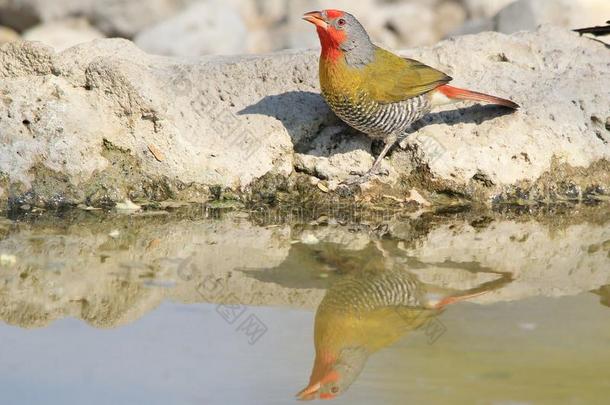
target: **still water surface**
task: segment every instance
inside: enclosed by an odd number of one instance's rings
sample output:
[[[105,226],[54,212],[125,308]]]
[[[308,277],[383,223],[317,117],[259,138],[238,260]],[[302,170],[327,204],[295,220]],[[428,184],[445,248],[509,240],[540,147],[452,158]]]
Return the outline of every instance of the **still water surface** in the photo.
[[[3,221],[0,225],[0,394],[5,404],[289,404],[301,399],[326,398],[337,404],[606,404],[610,391],[610,220],[604,208],[581,208],[574,212],[552,215],[460,214],[389,218],[379,222],[322,220],[264,224],[238,214],[215,216],[81,214],[64,218],[48,216]]]

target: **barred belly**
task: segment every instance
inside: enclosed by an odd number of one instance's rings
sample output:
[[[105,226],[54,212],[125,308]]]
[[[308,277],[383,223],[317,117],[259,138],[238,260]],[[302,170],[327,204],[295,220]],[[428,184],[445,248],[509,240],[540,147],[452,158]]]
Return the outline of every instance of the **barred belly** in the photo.
[[[350,98],[324,95],[325,99],[337,116],[351,126],[375,139],[388,137],[392,135],[402,135],[414,121],[418,120],[431,111],[431,105],[428,93],[399,102],[383,104],[373,100],[365,94],[360,94],[355,100]]]
[[[384,307],[401,307],[422,308],[426,307],[425,292],[420,282],[411,275],[402,271],[384,271],[374,275],[363,277],[347,277],[335,283],[320,305],[329,308],[335,308],[350,311],[372,311]]]

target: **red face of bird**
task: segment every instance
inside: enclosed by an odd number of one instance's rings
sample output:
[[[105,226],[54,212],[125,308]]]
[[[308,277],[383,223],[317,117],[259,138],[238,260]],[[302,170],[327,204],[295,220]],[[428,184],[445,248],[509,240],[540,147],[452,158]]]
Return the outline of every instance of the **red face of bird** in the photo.
[[[328,399],[332,399],[339,395],[341,390],[340,384],[341,378],[340,374],[330,366],[320,376],[320,378],[316,378],[315,371],[308,386],[297,394],[297,398],[301,400]]]
[[[301,400],[326,399],[333,399],[342,394],[353,384],[360,374],[365,365],[369,355],[365,348],[361,347],[350,347],[341,350],[338,358],[322,355],[316,357],[310,381],[308,386],[296,395]]]
[[[306,13],[303,17],[303,19],[315,25],[321,43],[324,56],[334,59],[346,52],[358,54],[369,54],[373,47],[369,37],[365,30],[358,20],[352,15],[346,12],[338,10],[324,10]]]
[[[346,40],[346,33],[345,29],[347,25],[347,20],[344,12],[337,10],[324,10],[322,11],[315,11],[307,13],[304,15],[303,19],[315,25],[321,42],[322,46],[333,47],[337,48]]]

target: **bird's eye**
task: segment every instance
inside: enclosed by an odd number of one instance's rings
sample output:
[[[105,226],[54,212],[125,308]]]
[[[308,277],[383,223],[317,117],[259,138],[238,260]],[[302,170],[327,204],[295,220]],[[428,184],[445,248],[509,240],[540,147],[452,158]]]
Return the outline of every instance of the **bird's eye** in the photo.
[[[339,27],[342,27],[346,25],[346,20],[342,18],[338,20],[337,23]]]
[[[331,393],[333,394],[337,394],[339,391],[339,387],[337,386],[333,386],[331,389]]]

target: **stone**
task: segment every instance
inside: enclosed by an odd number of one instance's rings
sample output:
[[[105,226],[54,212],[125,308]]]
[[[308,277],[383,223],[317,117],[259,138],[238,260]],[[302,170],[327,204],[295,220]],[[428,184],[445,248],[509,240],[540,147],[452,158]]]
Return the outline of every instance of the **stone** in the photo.
[[[318,51],[286,52],[269,55],[181,59],[148,55],[126,40],[104,39],[82,44],[59,53],[41,43],[21,42],[5,44],[0,50],[0,142],[0,184],[10,204],[40,206],[68,204],[97,206],[129,200],[136,202],[151,200],[206,201],[225,190],[249,194],[262,178],[276,178],[291,182],[301,175],[325,179],[332,193],[339,181],[366,169],[379,148],[365,136],[347,128],[332,114],[318,92]],[[439,109],[416,125],[413,133],[382,163],[390,176],[380,176],[372,183],[401,192],[417,188],[428,202],[440,201],[435,195],[487,203],[495,201],[557,201],[607,193],[610,188],[608,134],[603,121],[608,116],[609,94],[599,83],[610,82],[605,45],[561,28],[545,27],[535,32],[510,35],[488,33],[451,39],[431,48],[421,48],[402,53],[442,70],[455,78],[454,85],[510,98],[522,106],[515,114],[497,107],[463,104]]]
[[[501,9],[516,1],[514,0],[462,0],[465,9],[471,19],[489,18],[495,16]]]
[[[318,40],[311,27],[303,23],[301,17],[304,12],[316,9],[335,8],[348,11],[358,18],[366,28],[374,42],[383,44],[388,47],[396,49],[415,46],[428,45],[435,43],[460,27],[466,19],[466,12],[460,3],[453,1],[440,1],[434,0],[422,1],[382,2],[371,0],[355,2],[343,1],[330,1],[320,0],[314,1],[298,0],[289,2],[289,11],[287,15],[287,27],[284,28],[283,47],[292,48],[309,48],[318,46]],[[282,47],[279,43],[275,47]]]
[[[210,54],[237,54],[246,52],[247,40],[247,30],[245,24],[240,15],[232,6],[220,0],[209,0],[194,4],[178,14],[139,33],[134,40],[138,46],[149,53],[172,56],[198,56]]]
[[[494,107],[473,106],[456,110],[456,106],[449,106],[427,117],[419,124],[424,126],[402,144],[409,149],[409,144],[428,157],[424,158],[435,178],[452,179],[468,188],[467,184],[482,183],[486,189],[497,189],[502,184],[526,189],[545,176],[563,173],[557,166],[563,164],[570,168],[588,168],[595,162],[601,163],[596,181],[607,189],[609,177],[605,172],[610,156],[610,146],[596,135],[596,125],[591,122],[590,116],[602,116],[610,101],[610,93],[587,79],[592,75],[607,81],[608,71],[604,72],[604,45],[590,40],[584,40],[567,31],[547,26],[532,34],[521,33],[509,37],[491,33],[457,38],[434,48],[439,65],[422,52],[410,52],[405,55],[436,65],[454,78],[454,85],[510,98],[521,105],[521,109],[511,115]],[[540,190],[550,184],[540,184],[532,188],[527,197],[540,200],[555,194],[551,189]],[[468,50],[468,64],[452,67],[455,59],[464,48]],[[564,181],[569,182],[587,174],[575,170]],[[585,67],[573,62],[581,59],[581,54],[586,59],[591,58],[591,64]],[[582,191],[593,184],[585,180],[582,184]],[[487,37],[487,45],[478,41]]]
[[[0,24],[8,26],[19,31],[24,31],[40,24],[75,16],[85,17],[108,36],[117,36],[132,38],[140,31],[176,13],[196,0],[54,0],[0,0]]]
[[[70,19],[59,20],[36,26],[24,32],[23,39],[30,41],[39,41],[51,46],[58,51],[64,50],[81,43],[103,38],[105,37],[101,32],[91,26],[87,20],[83,18],[68,18]]]
[[[495,24],[492,18],[478,18],[476,19],[471,19],[467,21],[461,26],[455,30],[449,33],[448,36],[458,36],[475,34],[488,31],[495,31]]]
[[[603,17],[610,15],[610,2],[602,0],[520,0],[510,4],[501,10],[495,18],[496,26],[496,31],[508,34],[523,30],[533,31],[541,24],[551,24],[572,29],[602,24],[607,18]]]
[[[10,27],[18,31],[22,31],[40,24],[73,15],[86,15],[96,1],[92,0],[55,0],[51,1],[47,0],[0,0],[0,24]]]
[[[439,39],[435,31],[435,13],[432,8],[420,3],[397,3],[382,10],[385,14],[385,19],[384,27],[395,37],[392,42],[392,35],[385,35],[383,43],[390,47],[395,48],[402,46],[417,46],[428,45],[435,42]],[[417,25],[408,22],[418,21]]]
[[[127,1],[121,0],[102,0],[100,1],[94,1],[88,16],[94,25],[108,36],[116,36],[132,39],[140,32],[168,18],[181,11],[188,5],[196,0],[131,0]]]
[[[10,42],[14,42],[19,40],[21,39],[18,33],[12,29],[7,27],[0,26],[0,46],[3,44]]]
[[[451,32],[464,24],[466,17],[464,9],[458,4],[454,2],[444,2],[436,4],[429,4],[425,2],[409,2],[405,3],[398,3],[384,7],[380,11],[384,16],[381,28],[395,35],[394,41],[391,40],[392,35],[383,35],[383,44],[396,49],[400,48],[430,45],[435,43],[446,36]]]

